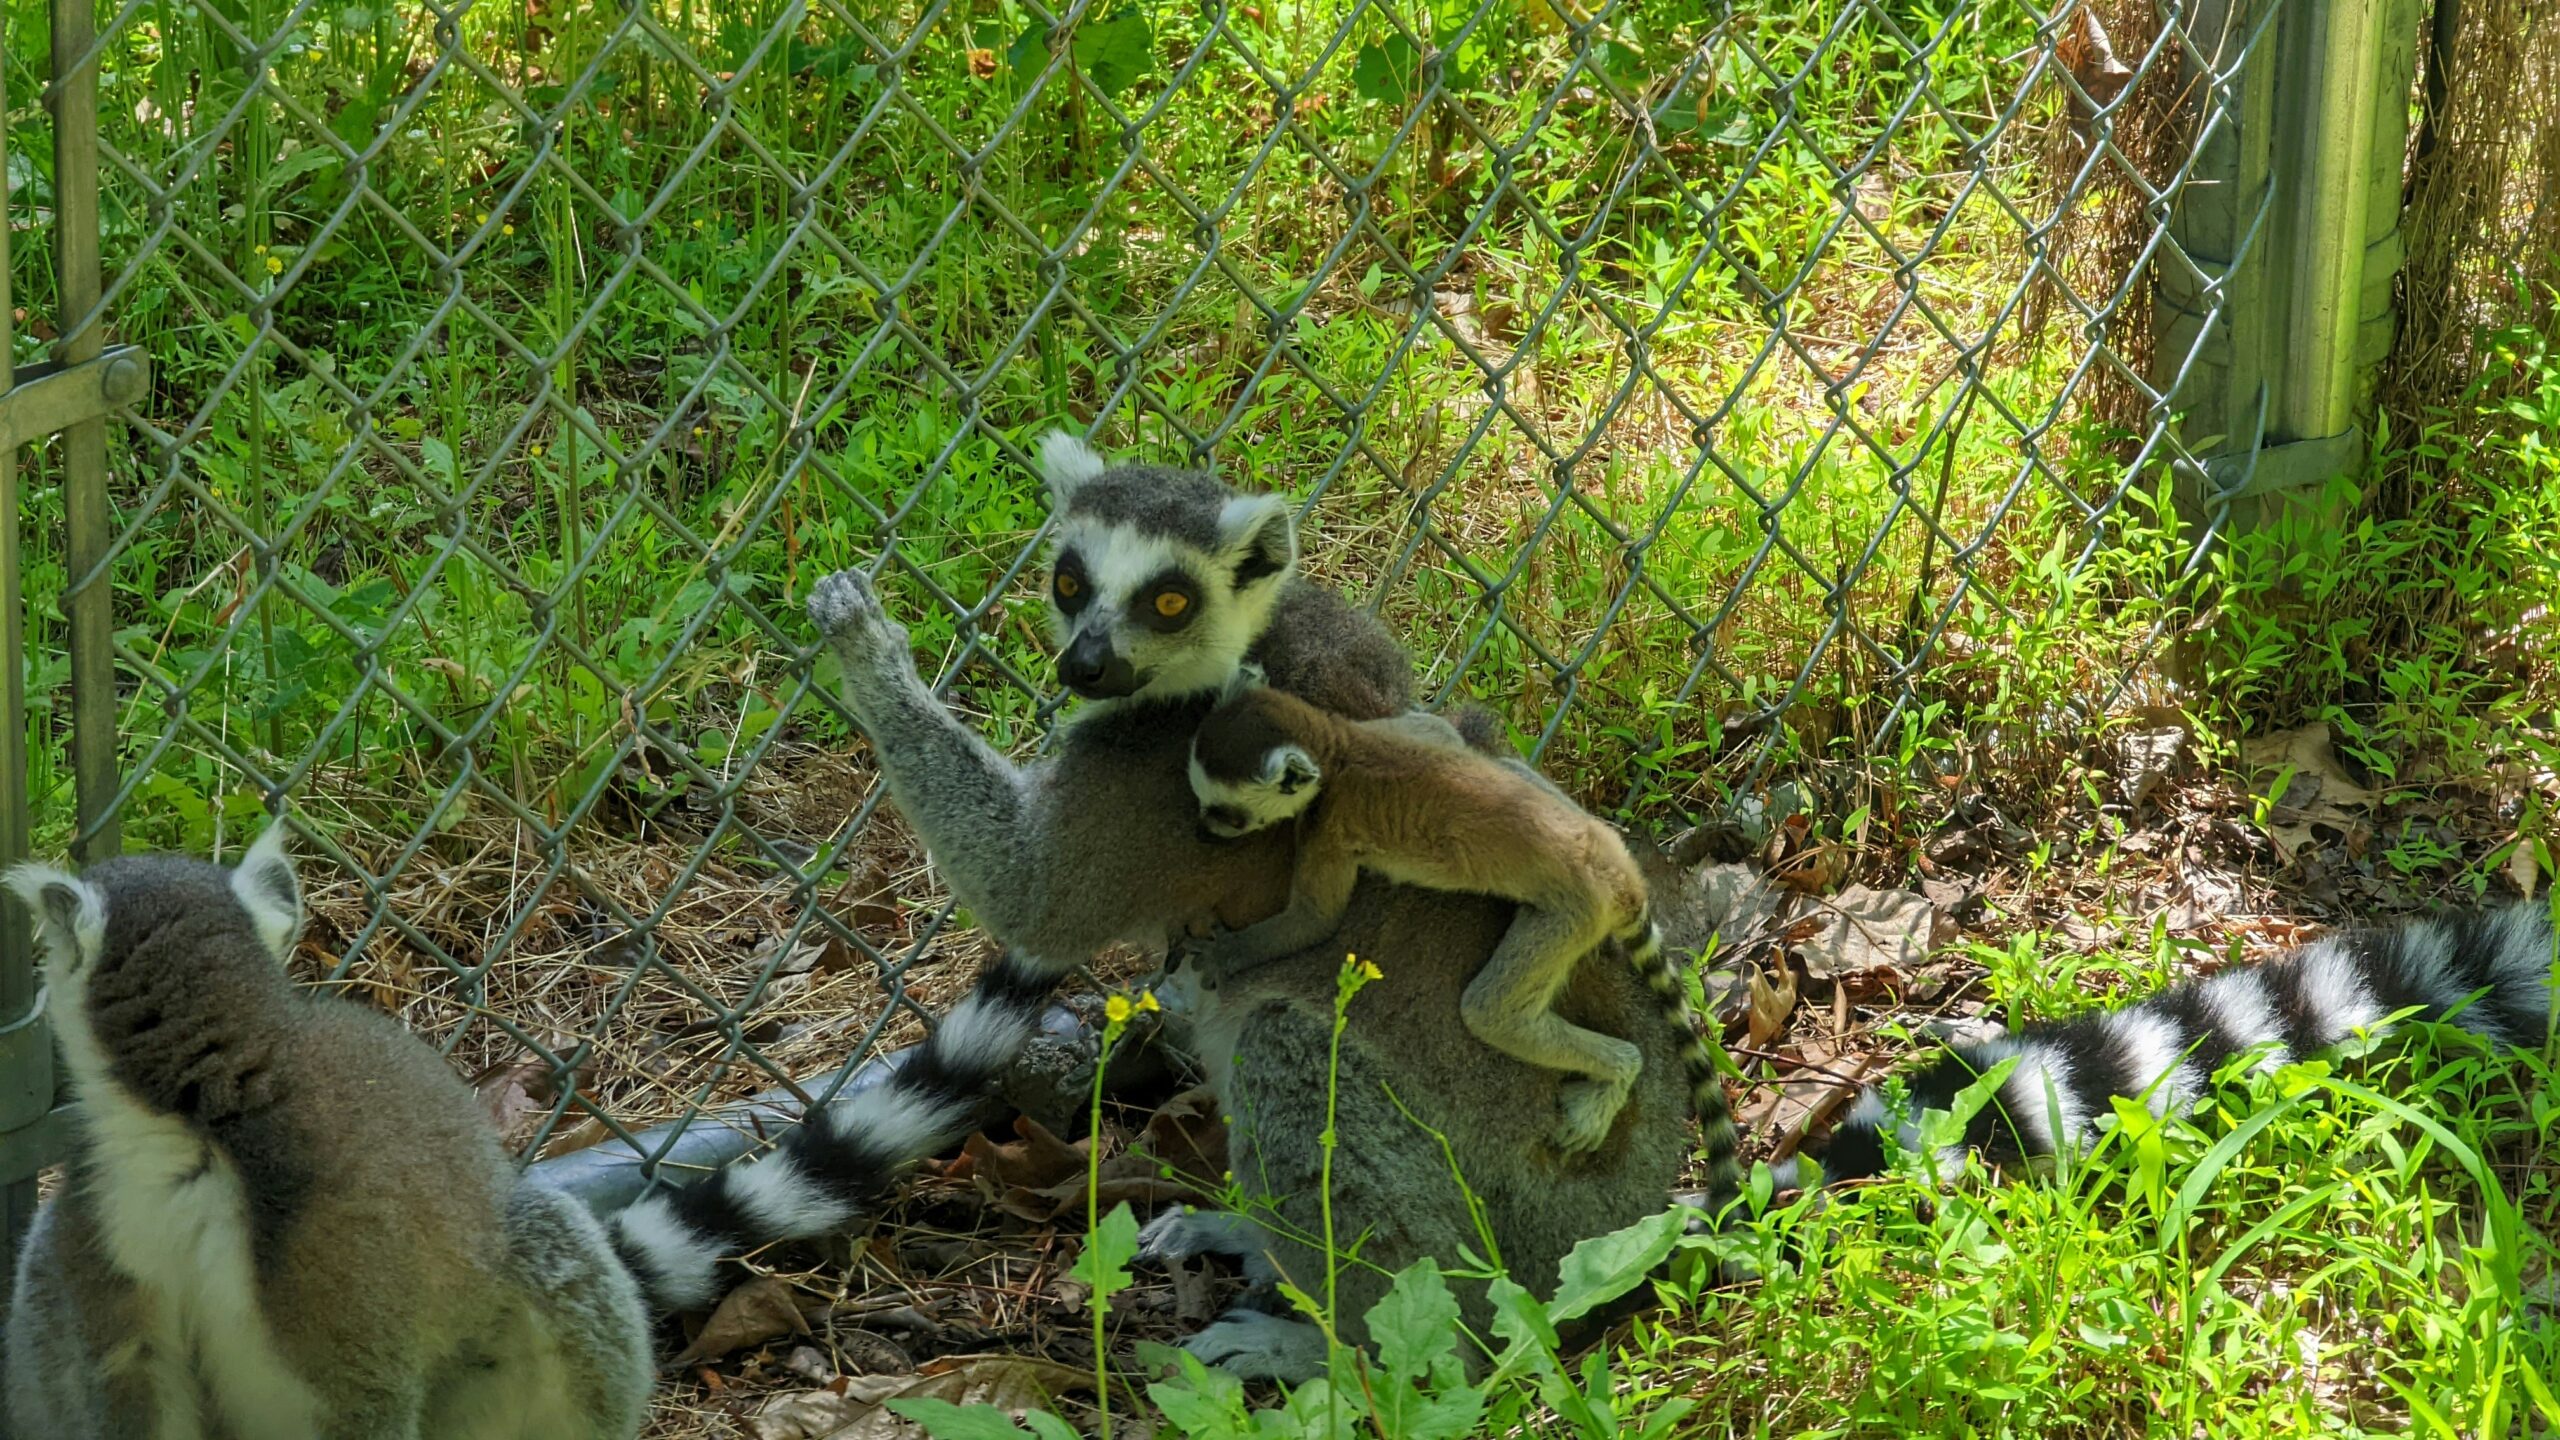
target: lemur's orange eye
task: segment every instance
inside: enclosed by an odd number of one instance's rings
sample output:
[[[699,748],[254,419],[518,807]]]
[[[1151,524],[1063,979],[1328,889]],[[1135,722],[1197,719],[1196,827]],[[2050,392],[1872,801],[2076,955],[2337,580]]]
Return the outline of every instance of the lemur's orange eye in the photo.
[[[1082,584],[1073,574],[1061,572],[1055,577],[1054,588],[1057,595],[1064,599],[1073,599],[1082,591]]]
[[[1190,602],[1189,597],[1178,591],[1160,591],[1153,599],[1153,608],[1160,617],[1168,619],[1178,618],[1188,609]]]

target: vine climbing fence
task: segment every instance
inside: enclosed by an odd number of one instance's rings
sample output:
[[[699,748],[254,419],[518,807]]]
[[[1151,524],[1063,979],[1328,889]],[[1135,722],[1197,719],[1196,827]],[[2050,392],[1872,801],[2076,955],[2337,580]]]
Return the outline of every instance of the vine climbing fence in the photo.
[[[1492,701],[1578,794],[1646,824],[1750,823],[1795,796],[1847,814],[1986,756],[2030,778],[2113,710],[2157,695],[2191,584],[2225,530],[2362,457],[2364,377],[2386,346],[2419,15],[2410,3],[1868,0],[1802,9],[1576,0],[1050,0],[520,0],[9,0],[0,499],[6,506],[6,852],[96,856],[137,845],[231,851],[286,806],[308,863],[314,922],[298,964],[402,1015],[478,1079],[514,1146],[625,1194],[648,1160],[735,1148],[704,1112],[777,1085],[835,1083],[965,979],[977,945],[875,787],[797,607],[814,577],[847,562],[879,571],[946,694],[1002,744],[1035,747],[1057,699],[1038,636],[1036,435],[1065,423],[1119,452],[1210,466],[1304,504],[1310,567],[1394,621],[1437,689]],[[0,1153],[21,1220],[58,1137],[41,1014],[0,1035]],[[35,983],[12,918],[0,1013],[28,1014]]]

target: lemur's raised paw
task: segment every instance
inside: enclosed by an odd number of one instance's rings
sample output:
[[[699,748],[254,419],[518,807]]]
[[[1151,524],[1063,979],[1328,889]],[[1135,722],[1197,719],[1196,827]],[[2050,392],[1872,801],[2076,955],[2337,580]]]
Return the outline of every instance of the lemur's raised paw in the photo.
[[[1580,1078],[1564,1082],[1560,1091],[1564,1116],[1553,1137],[1558,1148],[1570,1156],[1595,1151],[1606,1140],[1632,1089],[1632,1084]]]
[[[822,579],[810,593],[806,609],[818,630],[848,664],[894,659],[902,663],[909,661],[907,631],[888,615],[870,578],[858,569],[844,569]]]

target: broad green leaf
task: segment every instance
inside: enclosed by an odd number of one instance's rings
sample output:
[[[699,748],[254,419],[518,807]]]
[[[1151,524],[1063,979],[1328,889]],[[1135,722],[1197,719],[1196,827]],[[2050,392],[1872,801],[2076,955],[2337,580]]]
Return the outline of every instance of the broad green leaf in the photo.
[[[1666,1209],[1610,1234],[1590,1238],[1578,1243],[1562,1262],[1557,1296],[1545,1310],[1550,1324],[1569,1321],[1635,1290],[1667,1257],[1684,1229],[1686,1215],[1680,1209]]]
[[[1372,1342],[1389,1373],[1398,1380],[1416,1380],[1427,1375],[1434,1360],[1455,1352],[1460,1307],[1433,1258],[1424,1257],[1395,1276],[1389,1291],[1365,1316]]]
[[[920,1425],[933,1440],[1023,1440],[1024,1433],[1003,1410],[987,1405],[960,1405],[938,1399],[910,1398],[887,1400],[885,1408]]]
[[[1384,40],[1363,45],[1355,60],[1353,78],[1356,93],[1365,99],[1399,105],[1409,103],[1420,91],[1421,54],[1415,44],[1402,34],[1393,34]]]
[[[1127,1202],[1123,1201],[1102,1217],[1088,1238],[1083,1252],[1069,1272],[1071,1277],[1092,1287],[1091,1304],[1098,1309],[1106,1304],[1109,1296],[1127,1287],[1132,1279],[1128,1266],[1138,1250],[1138,1225]]]
[[[1088,20],[1079,27],[1074,42],[1074,58],[1098,91],[1114,101],[1150,70],[1153,61],[1152,34],[1142,12],[1135,5],[1123,5],[1099,21]]]

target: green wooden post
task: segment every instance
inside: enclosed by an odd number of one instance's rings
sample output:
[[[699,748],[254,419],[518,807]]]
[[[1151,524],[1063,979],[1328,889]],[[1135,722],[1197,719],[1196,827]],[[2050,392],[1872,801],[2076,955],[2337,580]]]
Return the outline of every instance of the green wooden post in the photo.
[[[2258,530],[2290,506],[2319,503],[2326,481],[2360,471],[2367,456],[2374,377],[2394,335],[2393,282],[2400,263],[2398,212],[2420,0],[2216,0],[2192,14],[2193,55],[2213,57],[2209,64],[2190,63],[2185,76],[2212,130],[2171,220],[2172,235],[2194,267],[2171,260],[2162,267],[2153,372],[2190,452],[2203,462],[2180,475],[2180,498],[2191,522],[2216,522],[2232,535]]]

